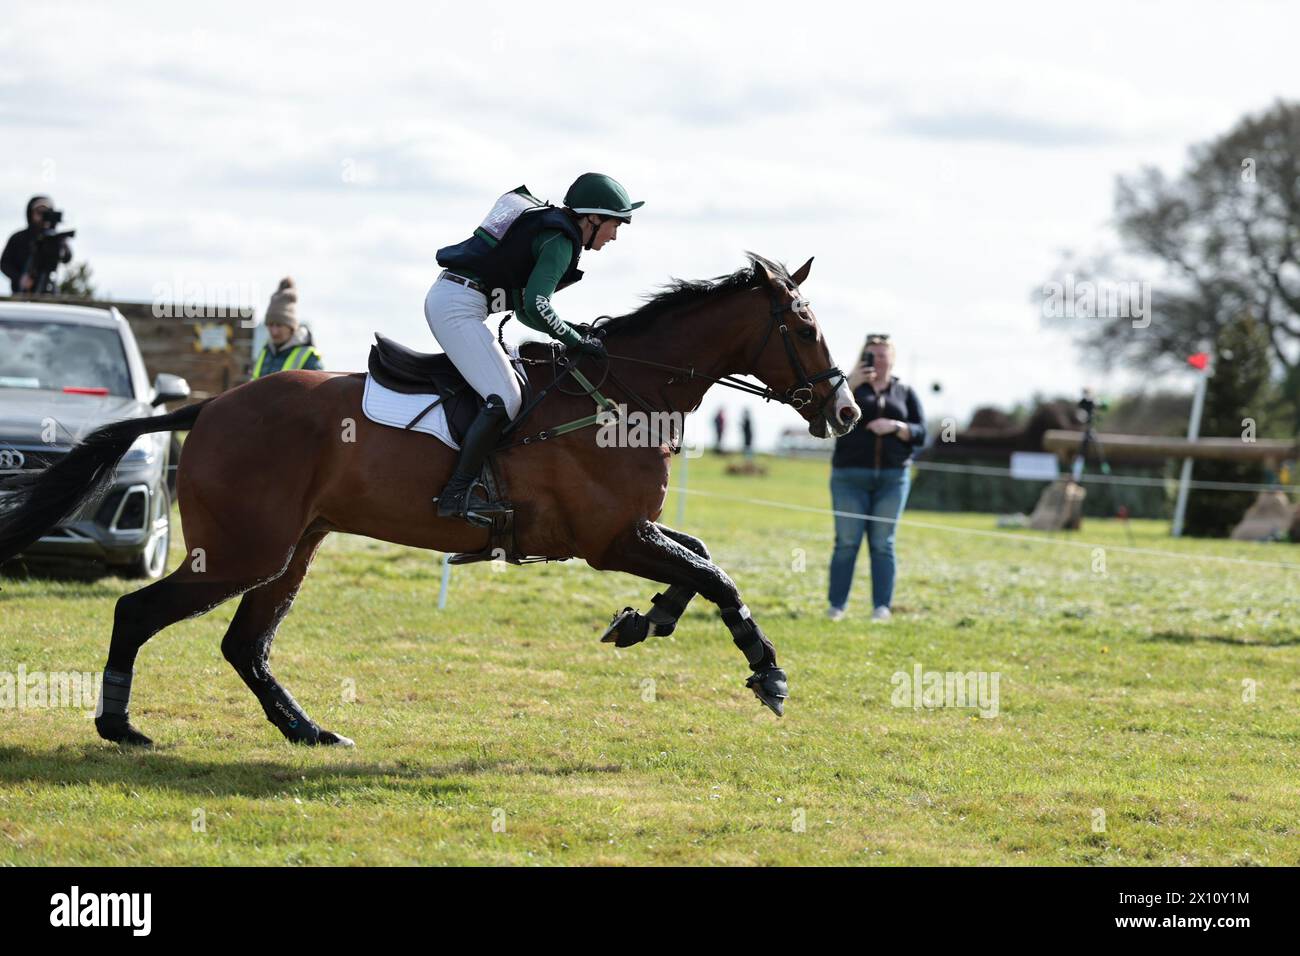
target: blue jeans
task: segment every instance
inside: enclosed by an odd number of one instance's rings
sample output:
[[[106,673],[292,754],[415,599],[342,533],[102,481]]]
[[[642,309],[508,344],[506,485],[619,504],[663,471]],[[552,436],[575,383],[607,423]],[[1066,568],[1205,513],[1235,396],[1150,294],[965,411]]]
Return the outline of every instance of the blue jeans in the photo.
[[[870,557],[873,607],[891,606],[896,571],[895,554],[896,523],[904,509],[910,486],[910,470],[906,468],[831,468],[831,492],[834,511],[870,517],[835,516],[835,543],[830,566],[829,605],[843,610],[847,603],[863,535],[867,535]]]

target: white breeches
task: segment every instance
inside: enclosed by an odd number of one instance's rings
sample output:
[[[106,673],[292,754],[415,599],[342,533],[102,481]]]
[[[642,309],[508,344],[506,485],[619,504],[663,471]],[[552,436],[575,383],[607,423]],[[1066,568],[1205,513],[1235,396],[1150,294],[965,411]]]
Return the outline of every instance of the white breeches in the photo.
[[[486,399],[491,393],[500,396],[512,421],[520,409],[522,398],[518,382],[506,356],[495,339],[487,324],[487,300],[482,293],[439,276],[430,289],[423,304],[426,320],[437,342],[476,392]]]

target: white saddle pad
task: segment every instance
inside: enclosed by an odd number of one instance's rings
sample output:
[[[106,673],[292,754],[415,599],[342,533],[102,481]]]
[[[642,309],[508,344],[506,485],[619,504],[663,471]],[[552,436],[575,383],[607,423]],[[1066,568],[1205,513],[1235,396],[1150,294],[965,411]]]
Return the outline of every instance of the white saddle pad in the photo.
[[[363,412],[368,419],[376,423],[405,430],[411,421],[439,397],[437,393],[421,394],[408,394],[397,392],[382,385],[367,374],[363,397]],[[423,416],[411,430],[432,435],[454,450],[459,450],[459,445],[451,435],[443,404],[439,403],[434,409]],[[523,373],[518,361],[518,348],[512,345],[508,350],[512,369],[522,385]]]
[[[438,398],[437,394],[408,394],[396,392],[376,382],[371,376],[367,375],[363,397],[363,412],[368,419],[379,424],[403,429],[431,403]],[[459,450],[459,445],[451,436],[443,405],[439,404],[419,421],[411,430],[432,435],[454,450]]]

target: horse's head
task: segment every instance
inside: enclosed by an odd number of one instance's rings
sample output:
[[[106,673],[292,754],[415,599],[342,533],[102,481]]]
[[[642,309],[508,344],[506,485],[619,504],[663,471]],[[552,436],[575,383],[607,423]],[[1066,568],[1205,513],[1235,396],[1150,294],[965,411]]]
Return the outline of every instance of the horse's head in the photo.
[[[811,308],[799,288],[809,275],[812,258],[792,274],[771,261],[750,252],[755,278],[768,303],[768,318],[764,330],[758,333],[760,342],[745,372],[752,374],[794,407],[809,424],[809,432],[816,437],[840,436],[850,431],[861,417],[861,411],[847,385],[846,376],[836,367]]]

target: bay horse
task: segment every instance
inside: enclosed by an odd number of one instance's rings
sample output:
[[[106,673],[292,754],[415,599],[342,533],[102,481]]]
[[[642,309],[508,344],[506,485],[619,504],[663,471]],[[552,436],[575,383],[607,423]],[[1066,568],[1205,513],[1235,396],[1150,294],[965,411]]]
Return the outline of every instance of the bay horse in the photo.
[[[114,423],[93,432],[48,469],[12,480],[0,500],[0,563],[11,558],[104,489],[117,463],[137,437],[148,432],[189,429],[176,486],[187,557],[171,575],[117,600],[96,728],[102,738],[123,744],[151,744],[128,718],[132,672],[139,650],[157,631],[243,595],[222,642],[222,653],[257,698],[270,721],[293,743],[350,746],[352,741],[314,723],[270,671],[271,643],[323,539],[333,530],[444,553],[481,551],[490,532],[457,519],[439,519],[431,500],[453,469],[454,451],[428,436],[372,423],[361,414],[364,374],[289,370],[255,380],[167,415]],[[787,675],[731,578],[713,562],[701,540],[657,523],[666,501],[672,445],[664,440],[647,447],[600,447],[591,428],[497,450],[495,460],[516,508],[515,533],[522,553],[556,559],[580,558],[599,571],[620,571],[669,585],[646,616],[626,608],[604,637],[620,646],[670,633],[696,592],[714,604],[753,672],[746,685],[780,717],[788,694]],[[594,323],[610,354],[605,363],[586,357],[581,363],[616,399],[683,415],[698,407],[710,386],[721,381],[795,407],[817,437],[846,434],[862,415],[799,288],[809,275],[812,259],[794,273],[751,252],[747,268],[713,280],[673,282],[634,312]],[[592,396],[552,390],[530,415],[527,426],[546,429],[591,413]],[[543,385],[548,362],[528,366],[533,391]],[[522,345],[521,356],[554,354],[547,343]],[[725,377],[753,375],[764,389]]]

